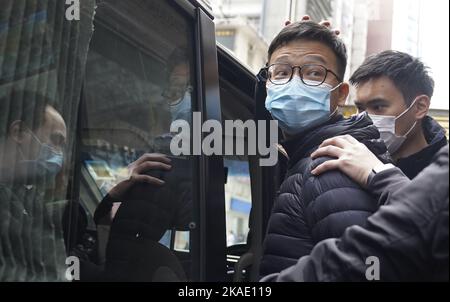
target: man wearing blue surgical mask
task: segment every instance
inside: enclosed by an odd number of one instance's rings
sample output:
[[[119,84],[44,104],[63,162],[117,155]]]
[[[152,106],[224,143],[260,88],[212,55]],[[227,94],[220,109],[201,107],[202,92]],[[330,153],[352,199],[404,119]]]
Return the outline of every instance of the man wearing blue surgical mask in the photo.
[[[0,100],[0,112],[5,113],[0,119],[0,124],[5,125],[0,136],[0,219],[1,223],[0,232],[1,251],[0,256],[0,281],[63,281],[65,266],[66,253],[62,231],[57,226],[61,223],[59,215],[53,215],[53,210],[60,208],[58,203],[53,203],[57,198],[59,203],[58,188],[62,187],[58,181],[62,175],[61,171],[64,159],[64,152],[67,134],[66,125],[62,117],[51,104],[51,100],[35,92],[13,90],[10,94]]]
[[[364,144],[382,159],[386,152],[385,144],[379,142],[379,133],[368,116],[363,114],[345,120],[339,112],[339,107],[344,105],[349,93],[349,85],[343,81],[347,63],[346,47],[334,32],[324,26],[308,21],[293,23],[285,27],[274,40],[269,49],[269,63],[262,73],[266,75],[267,96],[265,106],[284,134],[285,139],[282,143],[282,151],[288,158],[287,172],[276,198],[268,225],[260,271],[261,276],[278,272],[296,263],[301,256],[308,255],[315,244],[324,239],[342,235],[346,228],[353,225],[364,225],[367,219],[377,208],[377,202],[356,183],[338,170],[315,177],[310,173],[315,167],[330,158],[320,158],[313,160],[309,157],[324,140],[335,136],[349,134]]]
[[[64,161],[64,154],[67,132],[65,123],[61,115],[52,106],[47,106],[45,110],[44,122],[40,128],[34,130],[27,128],[21,130],[25,132],[18,139],[18,154],[21,158],[18,162],[19,168],[26,169],[29,176],[40,177],[45,177],[50,184],[55,180],[57,175],[61,172]]]
[[[30,112],[31,117],[18,118],[11,123],[8,129],[9,133],[3,148],[2,169],[2,179],[22,179],[26,182],[46,179],[46,181],[53,182],[60,171],[61,171],[64,159],[64,151],[66,142],[67,132],[66,125],[61,115],[51,105],[45,105],[45,108],[36,110],[42,110],[42,118],[36,118],[34,125],[26,121],[39,115],[37,111]]]
[[[445,130],[432,118],[428,114],[430,104],[434,89],[434,82],[428,72],[427,68],[420,60],[405,53],[394,51],[386,51],[370,57],[355,71],[350,80],[356,87],[356,97],[355,104],[360,112],[366,111],[372,118],[398,167],[411,179],[415,178],[423,169],[431,164],[432,160],[437,153],[447,142]]]

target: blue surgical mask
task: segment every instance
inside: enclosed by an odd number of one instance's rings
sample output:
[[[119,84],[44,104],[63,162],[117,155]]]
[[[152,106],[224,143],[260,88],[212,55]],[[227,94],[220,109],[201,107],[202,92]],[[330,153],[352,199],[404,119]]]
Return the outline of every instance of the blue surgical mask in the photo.
[[[47,144],[41,142],[37,136],[34,133],[30,132],[33,138],[39,146],[39,151],[36,159],[32,160],[24,160],[20,161],[20,165],[25,166],[28,173],[37,176],[55,177],[62,169],[63,164],[64,160],[64,156],[62,152],[56,150],[51,146]]]
[[[328,121],[330,117],[336,113],[338,108],[334,112],[330,114],[330,102],[331,92],[339,87],[341,84],[334,88],[325,83],[319,86],[311,86],[305,85],[299,77],[295,76],[290,82],[284,85],[279,85],[269,84],[267,96],[265,105],[267,110],[271,113],[272,117],[277,120],[281,129],[286,133],[290,135],[295,135],[320,125]],[[320,83],[309,81],[312,84],[318,84]]]
[[[192,115],[191,110],[191,93],[188,89],[184,95],[178,102],[173,102],[176,104],[174,105],[170,105],[170,114],[171,112],[172,121],[179,120],[184,120],[191,124]]]

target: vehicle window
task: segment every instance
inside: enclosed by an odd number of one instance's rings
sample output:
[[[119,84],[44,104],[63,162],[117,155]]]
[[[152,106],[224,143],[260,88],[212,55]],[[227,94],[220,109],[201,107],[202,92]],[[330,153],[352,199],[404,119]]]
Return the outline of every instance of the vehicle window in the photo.
[[[80,198],[90,217],[95,217],[95,210],[107,200],[113,201],[113,206],[98,223],[97,230],[98,247],[97,262],[105,267],[104,280],[125,281],[177,281],[192,280],[193,265],[191,251],[193,245],[190,226],[193,219],[193,203],[192,188],[193,162],[188,156],[172,156],[170,150],[171,139],[177,134],[170,131],[171,121],[182,120],[189,122],[195,98],[193,24],[166,1],[154,1],[133,0],[129,1],[99,1],[96,12],[95,29],[88,56],[82,106],[83,114],[81,121],[81,171]],[[142,174],[165,181],[163,187],[143,181],[135,182],[119,194],[113,194],[115,187],[128,182],[137,160]],[[171,171],[159,166],[161,154],[171,159]]]
[[[71,207],[71,188],[68,177],[73,171],[74,146],[76,138],[77,114],[89,41],[92,35],[92,23],[95,5],[95,0],[80,1],[81,19],[73,22],[66,19],[66,6],[64,1],[54,0],[29,1],[25,0],[5,0],[1,2],[0,19],[0,281],[66,281],[66,259],[70,252],[66,250],[68,220],[66,215]]]
[[[227,246],[230,246],[247,243],[247,237],[249,230],[249,217],[252,204],[251,183],[249,168],[249,163],[246,159],[231,158],[229,159],[225,159],[224,164],[228,171],[227,180],[225,187],[226,214]]]
[[[224,157],[224,165],[227,177],[224,189],[225,194],[226,232],[225,236],[227,249],[227,276],[229,281],[233,280],[237,275],[235,271],[238,262],[241,256],[248,252],[250,245],[251,223],[250,219],[252,208],[252,180],[250,170],[250,162],[252,157],[249,153],[248,147],[248,141],[249,130],[237,131],[238,126],[232,136],[224,136],[225,143],[234,145],[244,144],[244,155]],[[222,122],[231,121],[236,122],[240,121],[244,123],[254,119],[254,102],[252,97],[240,86],[247,78],[242,78],[238,68],[242,67],[231,64],[222,57],[222,62],[219,56],[220,90],[222,117]]]
[[[251,182],[249,163],[249,159],[247,155],[239,156],[226,156],[224,162],[227,173],[225,188],[226,216],[226,230],[227,246],[241,245],[247,243],[247,238],[249,231],[249,218],[252,205]],[[235,77],[229,78],[223,70],[220,80],[220,89],[222,116],[222,121],[240,121],[245,122],[253,119],[252,105],[253,101],[251,97],[244,93],[229,80],[235,81]],[[240,142],[247,146],[247,141],[248,131],[246,130],[243,137],[237,137],[238,133],[236,130],[233,137],[224,136],[224,140],[231,143],[235,146]]]

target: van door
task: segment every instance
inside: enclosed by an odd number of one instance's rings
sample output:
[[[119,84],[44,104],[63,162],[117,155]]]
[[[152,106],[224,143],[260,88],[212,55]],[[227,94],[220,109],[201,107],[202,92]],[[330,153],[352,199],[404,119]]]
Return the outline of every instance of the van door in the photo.
[[[217,65],[217,56],[214,41],[214,26],[210,16],[195,2],[180,1],[138,0],[124,1],[98,0],[94,25],[95,30],[89,51],[82,99],[79,138],[79,165],[80,181],[79,190],[80,204],[88,214],[92,234],[96,234],[98,248],[91,257],[101,266],[104,273],[100,279],[118,281],[223,281],[226,269],[224,240],[217,240],[224,236],[224,178],[222,157],[191,156],[194,147],[192,137],[197,135],[191,113],[200,112],[203,119],[221,119]],[[160,155],[166,155],[171,162],[171,171],[149,170],[148,176],[166,181],[162,187],[146,184],[137,184],[120,196],[111,196],[111,190],[120,183],[128,181],[132,162],[143,161],[152,166]],[[189,154],[173,155],[172,142],[181,128],[171,127],[173,121],[184,121],[188,128]],[[110,202],[110,207],[99,221],[93,222],[96,209]]]

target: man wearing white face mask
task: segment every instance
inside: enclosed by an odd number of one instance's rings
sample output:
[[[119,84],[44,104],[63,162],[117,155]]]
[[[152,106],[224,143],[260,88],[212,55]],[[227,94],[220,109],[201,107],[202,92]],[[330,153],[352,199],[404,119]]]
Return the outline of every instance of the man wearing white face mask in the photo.
[[[428,73],[427,69],[421,61],[405,53],[393,51],[386,51],[368,58],[356,71],[349,81],[357,87],[355,104],[360,112],[364,111],[368,112],[374,123],[378,128],[382,138],[385,142],[396,164],[411,180],[431,163],[432,159],[441,148],[447,144],[445,131],[437,122],[427,115],[434,88],[434,82]]]
[[[265,75],[267,94],[265,107],[282,131],[285,139],[282,143],[283,151],[288,157],[287,172],[276,198],[268,225],[259,275],[263,276],[280,271],[296,263],[301,256],[308,255],[315,244],[321,240],[341,235],[347,227],[354,225],[364,225],[367,219],[377,208],[377,202],[356,183],[339,171],[333,171],[316,178],[311,173],[314,167],[330,159],[323,157],[313,161],[310,156],[323,141],[332,137],[345,134],[351,135],[368,146],[371,151],[381,157],[387,152],[384,143],[375,141],[379,138],[379,133],[367,115],[363,114],[347,119],[339,114],[338,107],[344,105],[349,91],[349,85],[343,82],[347,61],[346,47],[336,34],[324,26],[311,22],[297,22],[286,26],[274,40],[269,49],[269,63],[259,76]]]

